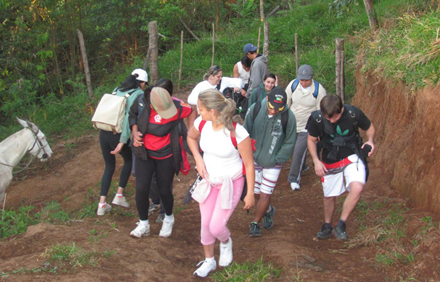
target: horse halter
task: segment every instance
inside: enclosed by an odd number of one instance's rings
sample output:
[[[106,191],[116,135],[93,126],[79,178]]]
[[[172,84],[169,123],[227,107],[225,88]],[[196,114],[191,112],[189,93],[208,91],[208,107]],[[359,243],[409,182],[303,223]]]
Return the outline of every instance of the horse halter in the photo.
[[[42,149],[44,153],[42,157],[43,159],[47,159],[49,156],[45,148],[48,145],[46,144],[45,146],[38,136],[39,131],[40,132],[39,128],[35,133],[32,129],[28,128],[33,133],[35,138],[34,142],[32,146],[28,151],[31,152],[37,143],[39,144],[39,149],[36,155],[37,155]]]

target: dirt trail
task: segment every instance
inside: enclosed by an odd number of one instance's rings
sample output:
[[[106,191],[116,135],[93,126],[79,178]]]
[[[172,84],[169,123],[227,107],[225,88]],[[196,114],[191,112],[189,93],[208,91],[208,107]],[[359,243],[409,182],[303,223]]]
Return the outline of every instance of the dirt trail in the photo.
[[[195,279],[192,275],[196,264],[204,257],[199,239],[200,217],[197,204],[193,201],[186,206],[182,206],[183,199],[189,186],[196,177],[193,170],[188,176],[179,176],[181,181],[175,180],[175,211],[176,221],[171,238],[158,238],[160,225],[155,222],[157,214],[151,216],[151,236],[137,240],[128,236],[137,221],[137,213],[134,204],[134,178],[130,179],[127,197],[132,206],[128,209],[117,207],[109,214],[103,217],[94,217],[57,225],[44,223],[29,227],[26,233],[0,240],[0,271],[7,273],[21,269],[41,268],[45,260],[43,255],[48,248],[57,244],[75,245],[87,251],[94,251],[102,255],[96,266],[84,266],[55,274],[46,272],[34,273],[20,272],[1,279],[4,281],[191,281]],[[312,169],[303,174],[301,191],[291,192],[287,179],[289,166],[285,164],[273,198],[273,205],[277,208],[272,230],[263,230],[262,238],[249,238],[248,234],[253,212],[248,216],[240,203],[229,223],[234,243],[234,261],[240,263],[247,261],[254,262],[263,257],[264,262],[272,261],[275,267],[282,269],[280,281],[295,281],[298,276],[304,281],[395,281],[410,274],[422,281],[438,281],[440,277],[435,265],[438,260],[436,254],[425,260],[420,255],[417,262],[409,265],[387,266],[376,261],[376,246],[348,248],[343,243],[332,239],[324,241],[313,241],[314,234],[320,229],[323,216],[322,199],[322,187]],[[98,201],[99,184],[103,168],[103,160],[100,152],[97,133],[90,134],[71,143],[53,146],[54,156],[45,164],[34,164],[40,171],[22,181],[14,181],[7,191],[7,209],[17,208],[21,205],[34,205],[40,211],[48,201],[58,201],[62,208],[71,211],[81,209],[92,193]],[[371,202],[386,197],[389,201],[402,202],[389,187],[390,178],[380,169],[373,167],[362,201]],[[355,239],[360,233],[357,210],[348,223],[348,234]],[[122,158],[117,158],[117,177],[121,169]],[[438,251],[438,245],[433,246],[428,251]],[[110,201],[114,195],[113,190],[109,195]],[[218,259],[218,243],[215,250]],[[103,255],[112,252],[108,258]]]

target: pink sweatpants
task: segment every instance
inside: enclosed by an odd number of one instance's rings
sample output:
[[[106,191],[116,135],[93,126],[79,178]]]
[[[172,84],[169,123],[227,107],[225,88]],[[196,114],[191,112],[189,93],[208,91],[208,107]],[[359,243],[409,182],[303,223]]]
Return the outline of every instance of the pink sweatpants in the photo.
[[[226,241],[230,236],[230,231],[226,226],[228,221],[240,200],[244,183],[244,176],[233,181],[233,192],[232,209],[221,209],[220,185],[213,186],[209,195],[203,204],[199,204],[201,215],[201,241],[202,245],[209,245],[214,244],[216,239],[220,241]]]

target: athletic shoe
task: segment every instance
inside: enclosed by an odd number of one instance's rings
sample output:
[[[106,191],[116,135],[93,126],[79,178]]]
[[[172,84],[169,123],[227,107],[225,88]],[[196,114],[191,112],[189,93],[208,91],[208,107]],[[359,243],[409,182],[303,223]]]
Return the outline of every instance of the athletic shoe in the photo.
[[[345,241],[349,240],[348,236],[345,229],[338,225],[337,224],[333,232],[337,240],[341,240]]]
[[[149,212],[149,216],[159,209],[160,208],[160,204],[157,204],[151,203],[149,207],[148,214]]]
[[[140,238],[143,236],[149,236],[150,232],[150,225],[145,225],[139,222],[138,221],[138,225],[132,232],[131,230],[130,236],[132,236],[134,238]]]
[[[323,225],[320,232],[316,233],[316,236],[314,236],[318,239],[327,239],[331,237],[332,231],[333,229],[331,224],[327,223],[325,224],[323,224]]]
[[[112,204],[118,205],[123,207],[127,208],[131,205],[125,200],[127,199],[123,196],[116,196],[115,194],[114,200],[113,198]]]
[[[299,191],[300,189],[300,185],[297,183],[294,182],[290,183],[290,184],[292,191]]]
[[[230,265],[233,259],[233,254],[232,249],[233,243],[232,245],[232,240],[230,237],[227,243],[220,243],[220,251],[219,262],[219,266],[226,267]]]
[[[271,206],[270,207],[270,211],[266,212],[264,216],[263,217],[263,223],[262,223],[264,228],[267,229],[271,229],[273,227],[274,221],[273,223],[273,219],[275,212],[275,207]]]
[[[171,235],[173,227],[174,222],[174,218],[172,221],[168,221],[165,219],[164,219],[161,230],[160,231],[159,236],[162,237],[169,237]]]
[[[165,215],[164,213],[159,213],[159,214],[156,220],[156,223],[163,223]]]
[[[250,237],[261,237],[261,231],[260,224],[257,222],[252,222],[250,225]]]
[[[106,202],[102,207],[98,205],[97,214],[98,216],[102,216],[111,211],[112,207],[108,204]]]
[[[216,269],[216,262],[217,261],[213,260],[210,262],[206,261],[208,260],[203,260],[197,264],[197,266],[202,265],[192,274],[194,275],[202,278],[206,277],[209,273],[210,272]]]

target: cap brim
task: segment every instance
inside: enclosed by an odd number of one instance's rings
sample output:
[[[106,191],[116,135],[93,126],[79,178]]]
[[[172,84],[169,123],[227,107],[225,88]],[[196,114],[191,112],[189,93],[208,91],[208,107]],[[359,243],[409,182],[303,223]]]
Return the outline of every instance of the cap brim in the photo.
[[[177,109],[175,105],[173,104],[172,103],[171,107],[166,110],[156,111],[162,118],[167,119],[168,119],[176,115],[177,113]]]

